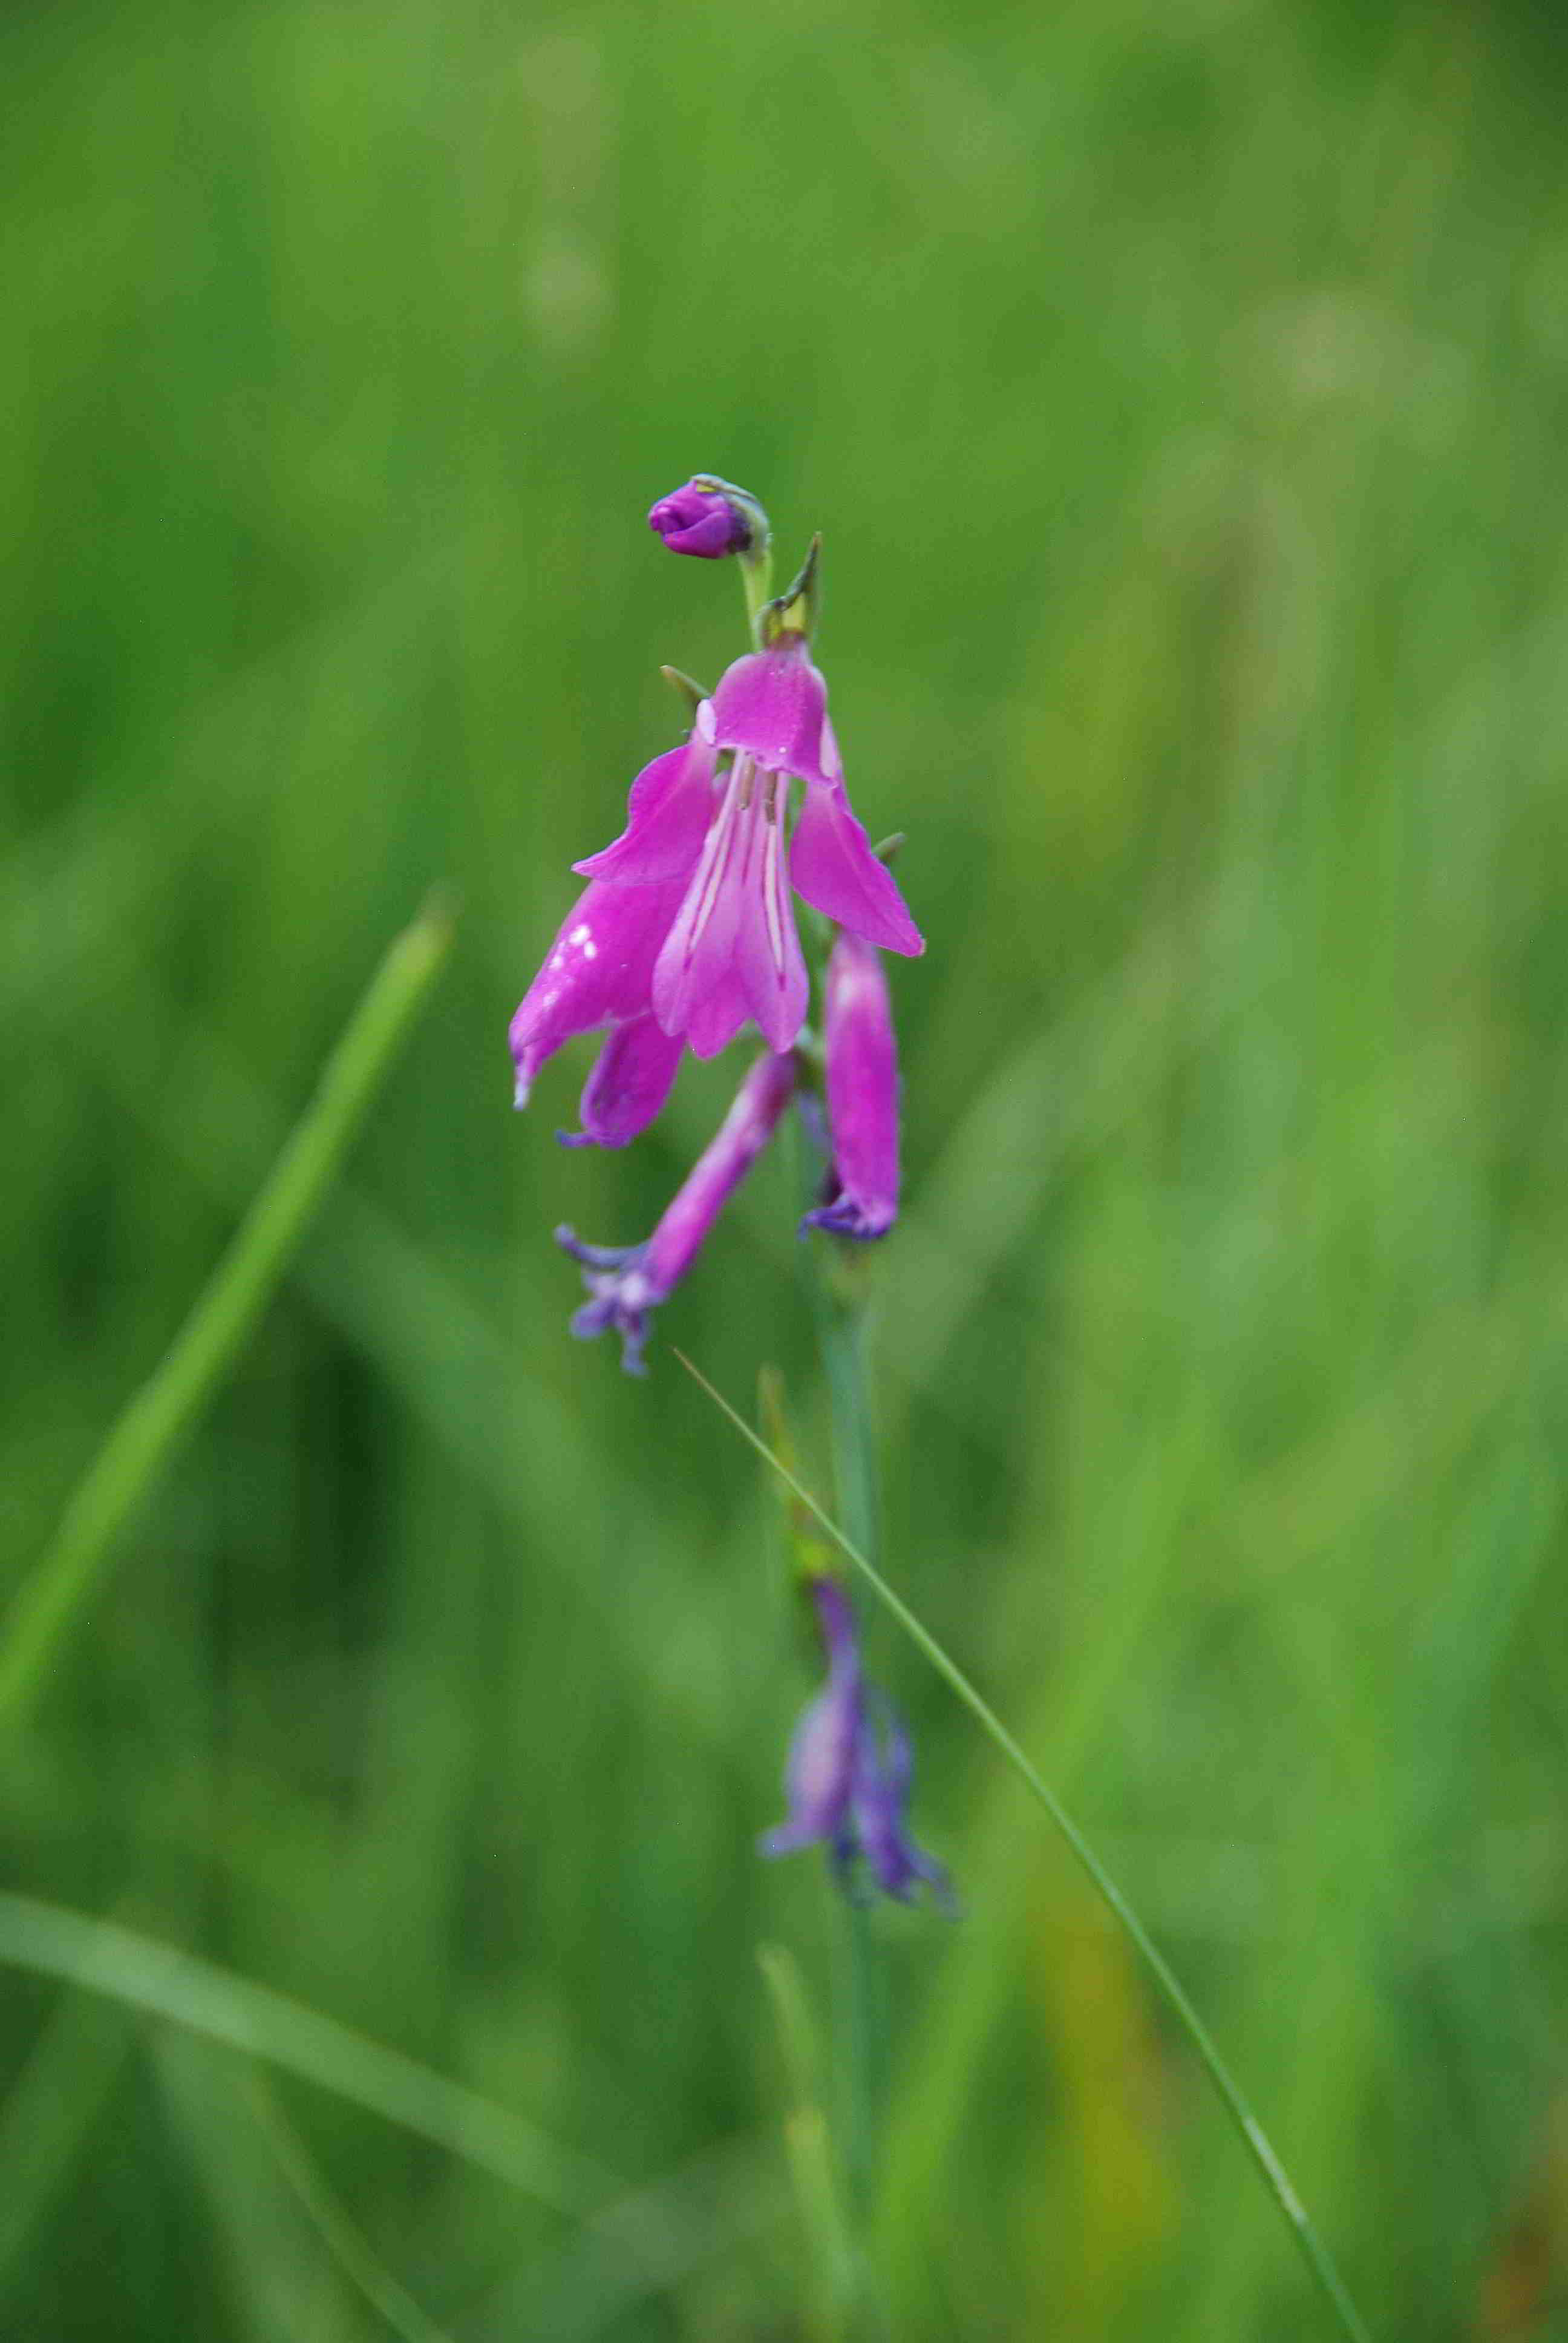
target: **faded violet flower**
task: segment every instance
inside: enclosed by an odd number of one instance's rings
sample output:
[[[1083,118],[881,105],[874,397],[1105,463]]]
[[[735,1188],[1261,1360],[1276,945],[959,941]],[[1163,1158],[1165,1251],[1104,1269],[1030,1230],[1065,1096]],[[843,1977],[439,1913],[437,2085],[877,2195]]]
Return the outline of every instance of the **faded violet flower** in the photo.
[[[751,1020],[775,1053],[792,1047],[806,1016],[809,990],[790,891],[868,943],[913,957],[925,949],[891,874],[874,854],[848,799],[823,683],[802,635],[787,629],[768,648],[737,659],[699,709],[688,743],[653,760],[631,786],[627,830],[610,846],[574,866],[592,882],[570,911],[511,1024],[519,1105],[526,1103],[538,1067],[576,1033],[609,1027],[612,1034],[583,1095],[581,1142],[622,1146],[657,1115],[673,1081],[682,1042],[699,1057],[714,1056]],[[797,780],[804,789],[791,837],[790,799]]]
[[[701,475],[654,504],[648,514],[648,525],[672,552],[706,558],[717,558],[748,550],[754,541],[754,527],[741,503],[726,492],[727,486]]]
[[[900,1189],[899,1131],[899,1081],[896,1044],[888,986],[878,950],[860,936],[840,931],[829,956],[824,985],[824,1041],[831,1157],[822,1204],[804,1216],[802,1232],[810,1225],[864,1241],[883,1236],[897,1217]]]
[[[628,1372],[643,1373],[648,1312],[671,1292],[689,1269],[725,1202],[770,1137],[795,1089],[796,1063],[793,1052],[760,1057],[749,1070],[718,1133],[695,1165],[648,1241],[619,1250],[587,1245],[568,1227],[557,1230],[557,1242],[583,1265],[590,1298],[572,1319],[572,1333],[588,1339],[614,1327],[623,1336],[622,1363]],[[604,1056],[621,1037],[616,1034]]]
[[[829,1663],[826,1686],[806,1709],[796,1729],[786,1770],[789,1817],[759,1843],[764,1855],[779,1856],[818,1843],[828,1845],[844,1884],[853,1886],[857,1859],[862,1857],[879,1888],[898,1901],[911,1901],[923,1882],[940,1906],[951,1911],[954,1899],[946,1870],[915,1845],[903,1821],[912,1772],[909,1735],[881,1695],[867,1689],[862,1677],[854,1614],[847,1594],[835,1580],[819,1576],[809,1583]]]

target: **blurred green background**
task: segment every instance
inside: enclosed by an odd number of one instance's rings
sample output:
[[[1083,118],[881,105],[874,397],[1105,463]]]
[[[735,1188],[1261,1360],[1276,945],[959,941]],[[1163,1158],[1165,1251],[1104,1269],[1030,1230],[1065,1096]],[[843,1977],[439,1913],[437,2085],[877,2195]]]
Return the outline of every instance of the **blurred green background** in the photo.
[[[808,1684],[782,1592],[772,1503],[735,1436],[669,1357],[672,1341],[749,1408],[764,1362],[781,1366],[815,1453],[820,1400],[788,1164],[766,1162],[662,1319],[645,1386],[572,1342],[576,1278],[548,1233],[625,1242],[645,1230],[713,1124],[735,1059],[689,1071],[659,1125],[619,1156],[560,1152],[588,1061],[559,1060],[514,1119],[504,1039],[510,1011],[573,894],[567,864],[616,830],[632,773],[678,736],[658,663],[712,678],[740,646],[737,580],[670,560],[643,514],[695,468],[757,491],[788,559],[828,533],[821,646],[859,811],[907,831],[900,877],[931,947],[900,964],[909,1208],[881,1256],[878,1338],[890,1571],[977,1676],[1122,1875],[1240,2070],[1381,2339],[1568,2335],[1568,1827],[1564,1816],[1568,44],[1553,10],[1325,0],[781,9],[497,0],[69,0],[1,18],[5,628],[9,782],[1,977],[7,1238],[3,1485],[8,1574],[19,1583],[118,1409],[161,1357],[392,933],[435,879],[465,905],[452,968],[239,1372],[120,1545],[112,1574],[0,1749],[4,1885],[174,1945],[275,1989],[457,2079],[559,2147],[539,2187],[126,2006],[136,1964],[120,1938],[85,1995],[21,1966],[15,1913],[0,1926],[0,2332],[21,2342],[200,2338],[788,2343],[830,2333],[783,2148],[790,2088],[757,1950],[796,1960],[824,2041],[833,2041],[839,1915],[815,1857],[759,1864],[790,1722]],[[913,1650],[872,1627],[873,1664],[918,1729],[917,1827],[959,1875],[967,1917],[881,1914],[894,2049],[876,2249],[893,2334],[1247,2342],[1328,2332],[1274,2211],[1179,2043],[1035,1815]]]

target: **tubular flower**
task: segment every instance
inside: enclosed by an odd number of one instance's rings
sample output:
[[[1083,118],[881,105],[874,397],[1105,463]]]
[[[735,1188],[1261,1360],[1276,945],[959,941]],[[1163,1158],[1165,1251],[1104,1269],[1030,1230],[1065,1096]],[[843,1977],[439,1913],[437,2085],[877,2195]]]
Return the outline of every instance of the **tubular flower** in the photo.
[[[760,1057],[749,1070],[721,1126],[645,1242],[625,1248],[600,1248],[583,1243],[568,1227],[556,1231],[558,1243],[582,1264],[590,1298],[572,1319],[572,1332],[586,1340],[614,1327],[623,1337],[622,1364],[629,1373],[646,1373],[643,1359],[649,1312],[669,1295],[689,1269],[723,1206],[770,1137],[793,1092],[797,1071],[793,1052]],[[620,1036],[615,1035],[604,1054],[607,1058]]]
[[[794,1734],[786,1775],[789,1817],[760,1840],[760,1852],[769,1856],[786,1855],[817,1843],[828,1845],[845,1885],[853,1886],[857,1859],[863,1858],[879,1889],[898,1901],[911,1901],[923,1882],[941,1906],[954,1908],[951,1886],[944,1868],[916,1847],[903,1823],[912,1769],[910,1737],[886,1702],[863,1684],[854,1614],[845,1591],[833,1580],[820,1576],[809,1582],[829,1664],[826,1686],[806,1709]]]
[[[824,1188],[824,1202],[804,1217],[800,1232],[813,1226],[865,1241],[883,1236],[897,1217],[900,1189],[899,1130],[899,1081],[895,1036],[887,982],[877,950],[859,936],[840,931],[829,960],[824,990],[824,1039],[831,1160]]]
[[[751,1019],[776,1054],[792,1047],[806,1016],[809,986],[794,919],[790,890],[867,942],[912,957],[925,949],[891,874],[875,856],[849,801],[822,680],[801,634],[784,631],[770,647],[737,659],[699,709],[689,742],[652,761],[631,786],[626,830],[610,846],[574,866],[591,883],[568,915],[511,1024],[519,1105],[526,1102],[538,1067],[573,1034],[652,1020],[635,1043],[613,1034],[583,1094],[581,1142],[619,1147],[654,1119],[668,1094],[683,1043],[700,1058],[718,1054]],[[792,839],[789,834],[791,791],[798,779],[804,792]]]

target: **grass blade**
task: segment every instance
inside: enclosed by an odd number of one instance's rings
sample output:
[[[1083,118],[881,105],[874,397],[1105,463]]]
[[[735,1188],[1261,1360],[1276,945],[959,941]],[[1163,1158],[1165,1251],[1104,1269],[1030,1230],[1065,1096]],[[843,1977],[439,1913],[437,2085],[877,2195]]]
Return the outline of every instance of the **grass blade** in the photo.
[[[14,1720],[45,1673],[52,1656],[109,1563],[116,1535],[159,1476],[252,1329],[275,1289],[446,960],[453,930],[446,905],[433,900],[391,945],[324,1071],[318,1089],[202,1294],[158,1368],[128,1403],[66,1506],[55,1537],[15,1597],[0,1635],[0,1725]]]
[[[548,2139],[520,2118],[400,2053],[296,2000],[126,1928],[15,1894],[0,1893],[0,1962],[85,1989],[282,2068],[419,2136],[491,2173],[557,2211],[578,2216],[601,2204],[618,2185],[613,2176]]]

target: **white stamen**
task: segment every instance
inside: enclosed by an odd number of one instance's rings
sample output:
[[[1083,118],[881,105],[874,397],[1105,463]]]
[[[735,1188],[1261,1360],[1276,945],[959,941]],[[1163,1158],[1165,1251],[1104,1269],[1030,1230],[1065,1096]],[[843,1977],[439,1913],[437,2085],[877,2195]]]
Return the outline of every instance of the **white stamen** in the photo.
[[[782,982],[785,972],[785,949],[780,886],[781,806],[778,819],[769,823],[765,842],[764,896],[769,946],[775,970]]]
[[[750,777],[750,759],[742,756],[737,759],[727,795],[709,842],[709,866],[701,875],[701,890],[694,911],[684,956],[688,965],[707,926],[727,871],[737,804],[742,782]]]

